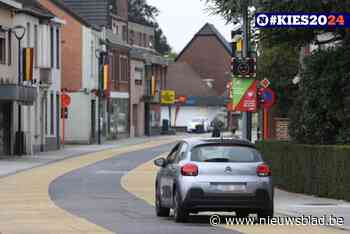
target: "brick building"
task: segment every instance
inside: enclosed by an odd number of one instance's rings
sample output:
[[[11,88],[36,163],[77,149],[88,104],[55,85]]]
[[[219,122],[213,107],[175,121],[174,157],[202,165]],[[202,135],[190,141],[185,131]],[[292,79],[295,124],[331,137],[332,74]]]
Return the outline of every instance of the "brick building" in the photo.
[[[227,124],[227,114],[225,106],[226,84],[231,72],[231,46],[212,24],[207,23],[198,31],[177,57],[174,64],[170,64],[167,79],[167,89],[175,90],[177,96],[187,96],[187,102],[179,108],[173,108],[171,119],[173,126],[181,127],[186,127],[186,124],[194,118],[201,117],[208,118],[211,122],[214,118],[218,118]],[[168,107],[164,106],[162,109],[162,118],[169,120]],[[188,84],[195,84],[194,86]]]
[[[70,143],[91,143],[96,142],[97,138],[98,107],[99,99],[94,90],[98,89],[99,74],[98,73],[98,57],[95,52],[102,49],[99,41],[103,40],[101,29],[95,27],[77,14],[68,6],[60,0],[38,0],[41,4],[64,20],[65,24],[62,30],[61,42],[62,44],[62,55],[64,58],[62,61],[62,90],[71,97],[71,103],[68,110],[68,115],[65,121],[65,142]],[[105,116],[105,109],[102,100],[101,103],[103,116]],[[78,124],[82,128],[77,128]]]
[[[130,128],[131,136],[136,136],[151,135],[159,133],[160,127],[160,104],[159,95],[161,90],[165,88],[165,83],[168,61],[156,52],[154,48],[154,44],[155,30],[153,26],[143,23],[139,23],[130,21],[128,26],[129,34],[129,43],[132,47],[130,52],[131,66],[131,81],[130,85],[131,103],[131,123]],[[156,94],[153,96],[151,92],[151,84],[152,76],[156,83]]]
[[[129,69],[130,63],[129,55],[130,47],[128,44],[128,0],[63,0],[63,2],[90,24],[97,28],[100,28],[103,32],[107,49],[107,58],[105,61],[109,63],[110,71],[110,76],[109,90],[105,93],[107,97],[107,122],[106,127],[107,135],[112,139],[127,137],[129,136],[130,120],[130,73]]]

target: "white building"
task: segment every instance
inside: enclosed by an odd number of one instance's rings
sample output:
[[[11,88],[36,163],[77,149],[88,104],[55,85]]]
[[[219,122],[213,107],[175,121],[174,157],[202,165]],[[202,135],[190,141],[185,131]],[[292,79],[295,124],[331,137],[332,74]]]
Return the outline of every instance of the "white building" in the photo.
[[[74,11],[74,9],[61,1],[39,0],[42,4],[55,14],[60,16],[66,23],[62,29],[62,54],[65,58],[62,62],[62,88],[66,94],[70,96],[71,102],[68,108],[68,114],[66,119],[64,119],[64,130],[61,131],[65,143],[88,144],[96,142],[98,137],[98,116],[99,98],[97,94],[99,87],[99,57],[101,52],[105,51],[102,41],[105,42],[105,29],[94,26]],[[106,110],[106,101],[104,97],[101,103],[101,129],[105,134],[107,125]]]
[[[17,2],[5,0],[7,1],[0,1],[0,18],[5,18],[1,21],[2,33],[1,31],[2,42],[6,45],[3,49],[7,57],[0,67],[0,72],[1,94],[9,94],[0,97],[3,101],[2,112],[6,120],[5,123],[8,127],[2,129],[3,134],[2,147],[2,154],[31,154],[35,152],[57,149],[60,147],[60,134],[59,130],[60,110],[60,80],[61,82],[60,30],[62,22],[38,3],[33,1],[18,0]],[[34,49],[33,74],[33,81],[22,81],[18,84],[18,41],[16,36],[24,32],[24,36],[21,42],[21,49],[30,47]],[[24,142],[21,148],[19,142]],[[19,25],[26,30],[18,28]],[[14,4],[8,7],[8,3]],[[21,112],[21,118],[18,122],[18,120]],[[18,132],[23,132],[23,134],[18,134]]]

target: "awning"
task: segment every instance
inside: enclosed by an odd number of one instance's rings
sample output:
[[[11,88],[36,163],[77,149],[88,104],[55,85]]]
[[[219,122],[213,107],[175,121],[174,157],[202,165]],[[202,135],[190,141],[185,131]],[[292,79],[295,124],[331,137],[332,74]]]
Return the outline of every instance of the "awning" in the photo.
[[[33,105],[37,97],[37,88],[34,87],[22,86],[11,84],[2,84],[4,85],[0,85],[0,101],[16,101],[22,103],[20,104],[29,105]]]

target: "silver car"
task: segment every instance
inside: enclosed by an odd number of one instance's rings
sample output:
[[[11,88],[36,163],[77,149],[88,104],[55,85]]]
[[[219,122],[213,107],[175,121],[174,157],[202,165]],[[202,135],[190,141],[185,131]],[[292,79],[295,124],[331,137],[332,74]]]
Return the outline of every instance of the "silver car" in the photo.
[[[235,211],[237,217],[246,217],[252,213],[256,213],[259,218],[273,217],[273,188],[270,169],[263,161],[261,155],[250,142],[244,140],[234,139],[213,139],[189,139],[179,142],[171,151],[167,158],[160,158],[154,161],[155,165],[160,167],[155,183],[156,215],[164,217],[169,215],[171,208],[174,212],[174,217],[176,222],[184,222],[190,213],[196,213],[204,211],[223,211],[230,212]]]

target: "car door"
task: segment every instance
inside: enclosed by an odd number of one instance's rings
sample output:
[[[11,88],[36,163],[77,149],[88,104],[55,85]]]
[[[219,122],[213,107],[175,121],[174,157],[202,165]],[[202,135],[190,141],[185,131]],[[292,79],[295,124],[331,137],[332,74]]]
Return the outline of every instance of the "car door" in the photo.
[[[161,173],[161,177],[160,181],[161,191],[162,202],[165,206],[170,207],[172,204],[172,194],[173,178],[172,180],[173,174],[173,164],[176,160],[177,154],[179,149],[181,145],[181,142],[174,147],[166,158],[167,164],[162,170]]]
[[[188,145],[186,142],[182,142],[176,154],[173,162],[171,163],[173,164],[169,164],[169,182],[171,186],[170,188],[171,190],[171,196],[172,194],[170,201],[173,202],[174,188],[175,188],[174,185],[178,182],[177,180],[181,170],[180,162],[185,159],[187,155],[186,154],[188,149]]]

